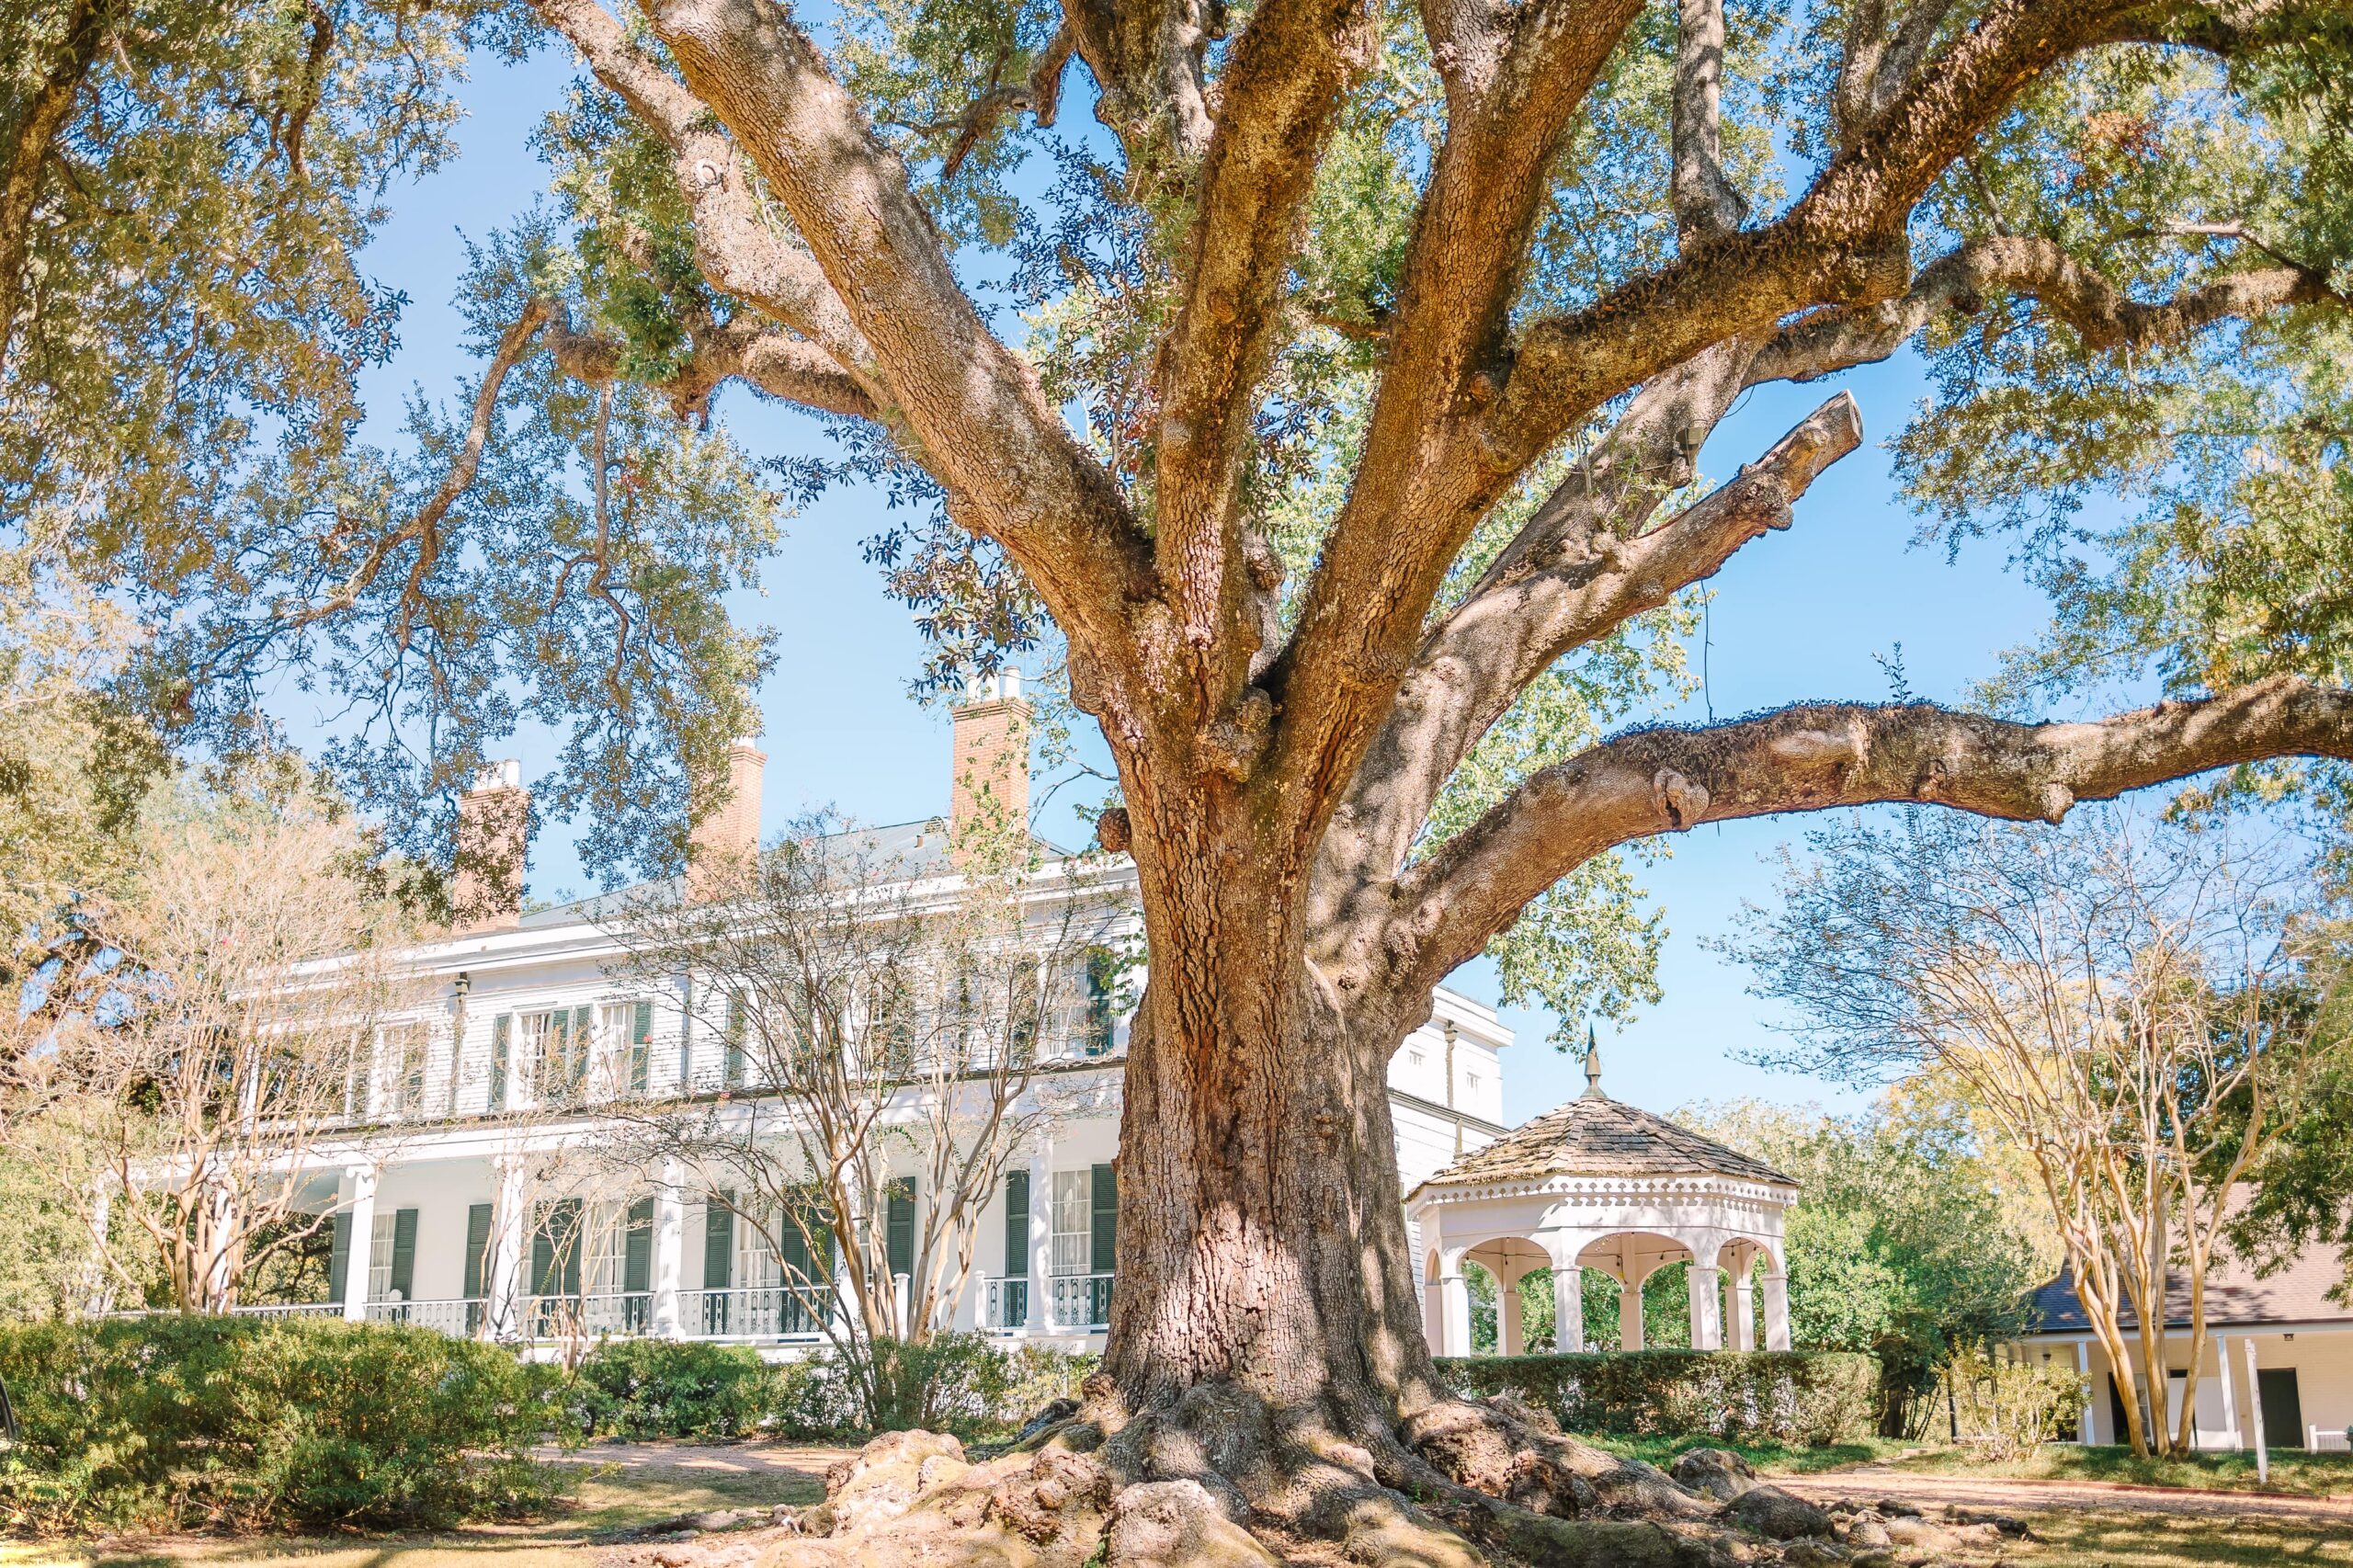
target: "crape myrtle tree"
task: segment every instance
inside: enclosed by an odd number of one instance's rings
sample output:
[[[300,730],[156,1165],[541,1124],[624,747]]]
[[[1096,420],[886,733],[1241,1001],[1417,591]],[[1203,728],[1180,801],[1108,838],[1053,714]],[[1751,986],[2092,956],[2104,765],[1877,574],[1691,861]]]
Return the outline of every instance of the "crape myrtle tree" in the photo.
[[[2345,301],[2346,8],[2314,0],[1834,3],[1256,4],[853,5],[816,17],[764,0],[537,0],[512,17],[419,11],[412,24],[561,38],[590,76],[541,137],[562,206],[486,247],[469,306],[486,365],[471,421],[419,416],[421,456],[330,512],[298,483],[229,499],[237,551],[200,555],[165,597],[228,606],[158,652],[184,658],[188,707],[273,656],[303,658],[461,756],[500,715],[503,650],[546,713],[584,710],[571,803],[645,824],[710,771],[760,650],[689,612],[772,513],[716,435],[663,425],[734,382],[832,424],[845,459],[907,509],[876,552],[958,659],[1052,637],[1075,705],[1099,723],[1120,778],[1098,835],[1135,858],[1152,965],[1127,1065],[1119,1283],[1105,1369],[1087,1411],[1127,1475],[1195,1475],[1270,1530],[1358,1531],[1359,1551],[1455,1554],[1369,1478],[1414,1489],[1464,1528],[1532,1552],[1524,1515],[1455,1503],[1449,1472],[1503,1488],[1494,1449],[1537,1437],[1445,1399],[1420,1335],[1384,1092],[1386,1062],[1440,978],[1519,926],[1574,929],[1547,892],[1595,877],[1617,849],[1712,820],[1900,799],[2020,819],[2257,758],[2353,753],[2353,704],[2327,672],[2271,666],[2103,722],[2027,724],[1926,705],[1808,704],[1711,728],[1601,735],[1560,718],[1678,595],[1779,527],[1814,476],[1860,440],[1859,410],[1839,392],[1722,484],[1697,472],[1708,434],[1751,388],[1827,379],[1919,342],[1949,374],[1938,391],[2015,437],[1999,449],[1932,407],[1905,439],[1931,455],[1949,434],[1994,452],[1972,475],[1999,493],[2058,492],[2026,406],[2075,450],[2100,441],[2116,377],[2160,359],[2255,390],[2323,344]],[[485,436],[513,427],[583,479],[585,499]],[[336,758],[425,790],[379,749]],[[658,744],[601,752],[640,715]],[[620,464],[605,411],[630,421]]]

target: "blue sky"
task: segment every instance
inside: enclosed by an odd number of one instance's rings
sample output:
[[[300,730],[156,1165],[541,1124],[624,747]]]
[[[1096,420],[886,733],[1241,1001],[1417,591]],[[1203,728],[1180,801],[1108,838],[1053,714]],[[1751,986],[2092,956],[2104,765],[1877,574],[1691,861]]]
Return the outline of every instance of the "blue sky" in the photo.
[[[1949,700],[1994,670],[2001,650],[2033,638],[2048,618],[2043,598],[2003,568],[1999,544],[1975,546],[1949,563],[1941,547],[1914,547],[1915,522],[1894,492],[1881,442],[1900,427],[1926,392],[1919,364],[1904,358],[1842,381],[1862,407],[1867,445],[1831,470],[1798,506],[1793,528],[1749,545],[1719,575],[1708,620],[1707,686],[1677,717],[1731,716],[1804,699],[1884,699],[1888,677],[1874,658],[1901,647],[1914,691]],[[949,721],[905,697],[921,645],[907,612],[886,598],[858,544],[877,528],[881,503],[870,494],[837,490],[799,515],[766,572],[761,592],[733,608],[740,620],[778,630],[779,664],[761,693],[769,760],[764,815],[771,830],[803,809],[825,804],[875,824],[911,820],[946,809]],[[1796,818],[1704,826],[1643,875],[1671,929],[1661,971],[1665,997],[1620,1036],[1602,1031],[1611,1092],[1654,1108],[1748,1095],[1790,1101],[1852,1099],[1830,1085],[1763,1071],[1737,1061],[1740,1051],[1770,1042],[1768,1008],[1745,994],[1746,975],[1700,945],[1724,931],[1742,902],[1770,894],[1769,856],[1805,827]],[[369,403],[386,425],[413,384],[447,398],[472,370],[448,297],[465,263],[461,236],[485,237],[545,188],[527,140],[572,74],[563,51],[544,50],[522,65],[478,62],[459,158],[427,181],[390,193],[395,215],[368,255],[371,271],[411,296],[399,358],[373,376]],[[1722,479],[1766,448],[1834,389],[1817,386],[1761,389],[1721,424],[1700,457],[1703,472]],[[1506,1016],[1523,1041],[1506,1064],[1509,1120],[1533,1115],[1583,1087],[1577,1064],[1544,1045],[1552,1018],[1517,1009]],[[722,415],[755,451],[784,451],[819,438],[808,424],[738,392],[722,397]],[[529,880],[535,894],[584,886],[568,833],[556,826],[535,846]],[[1458,987],[1492,1003],[1494,978],[1482,962],[1458,975]],[[1084,831],[1068,820],[1045,823],[1048,835],[1074,843]],[[283,715],[300,730],[311,720],[288,692]],[[529,768],[540,760],[529,737],[516,747]]]

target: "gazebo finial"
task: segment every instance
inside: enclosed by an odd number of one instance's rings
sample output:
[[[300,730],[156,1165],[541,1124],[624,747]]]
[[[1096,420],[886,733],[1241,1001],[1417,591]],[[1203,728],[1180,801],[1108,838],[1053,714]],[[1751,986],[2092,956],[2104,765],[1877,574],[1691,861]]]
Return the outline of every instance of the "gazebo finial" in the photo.
[[[1585,1098],[1607,1098],[1600,1085],[1601,1073],[1600,1060],[1593,1027],[1588,1024],[1588,1046],[1585,1064],[1585,1073],[1587,1082]]]

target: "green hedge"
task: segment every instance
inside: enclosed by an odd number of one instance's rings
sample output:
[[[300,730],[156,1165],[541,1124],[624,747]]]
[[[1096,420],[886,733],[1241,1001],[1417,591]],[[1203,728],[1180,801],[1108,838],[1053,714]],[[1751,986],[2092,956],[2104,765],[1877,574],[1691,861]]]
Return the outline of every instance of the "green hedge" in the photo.
[[[17,1412],[20,1442],[0,1457],[0,1518],[15,1530],[161,1529],[217,1526],[242,1529],[343,1524],[433,1528],[484,1515],[537,1508],[555,1495],[556,1473],[530,1457],[555,1417],[546,1376],[501,1350],[423,1330],[324,1320],[267,1320],[164,1315],[139,1319],[0,1326],[0,1372]]]
[[[738,1438],[773,1423],[779,1400],[779,1372],[748,1346],[649,1340],[611,1340],[598,1346],[581,1364],[569,1405],[584,1437],[616,1437],[634,1441],[664,1437],[722,1439]]]
[[[1768,1438],[1792,1444],[1818,1445],[1859,1439],[1874,1430],[1878,1405],[1878,1362],[1869,1355],[1837,1352],[1716,1352],[1665,1349],[1610,1354],[1440,1359],[1439,1372],[1459,1393],[1482,1395],[1509,1392],[1554,1415],[1566,1430],[1633,1435],[1703,1435],[1733,1441]]]

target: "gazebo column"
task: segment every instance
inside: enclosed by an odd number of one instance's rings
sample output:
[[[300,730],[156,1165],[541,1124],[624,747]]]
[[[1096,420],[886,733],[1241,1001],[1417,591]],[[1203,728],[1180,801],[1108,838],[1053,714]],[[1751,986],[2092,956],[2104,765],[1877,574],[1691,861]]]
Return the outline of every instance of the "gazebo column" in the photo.
[[[1763,1279],[1765,1302],[1766,1334],[1766,1349],[1775,1351],[1786,1351],[1791,1348],[1786,1276],[1776,1260],[1770,1260],[1772,1264]]]
[[[1554,1349],[1556,1354],[1574,1354],[1583,1352],[1585,1337],[1582,1306],[1582,1267],[1575,1261],[1564,1265],[1555,1262],[1552,1272],[1554,1301]]]
[[[1643,1275],[1629,1266],[1620,1286],[1620,1348],[1623,1351],[1639,1351],[1644,1347],[1643,1293]]]
[[[1457,1257],[1448,1266],[1439,1281],[1441,1296],[1441,1354],[1449,1357],[1465,1357],[1471,1353],[1470,1306],[1467,1280],[1461,1270],[1463,1262]]]
[[[1731,1294],[1733,1318],[1729,1338],[1730,1348],[1742,1351],[1756,1350],[1754,1274],[1749,1267],[1739,1267],[1733,1273]]]
[[[1722,1348],[1722,1335],[1720,1316],[1720,1288],[1715,1250],[1693,1247],[1693,1257],[1688,1271],[1689,1330],[1692,1347],[1697,1350],[1717,1350]]]
[[[1498,1274],[1498,1351],[1502,1356],[1516,1357],[1525,1353],[1523,1301],[1518,1287],[1518,1276],[1513,1276],[1507,1280]]]

